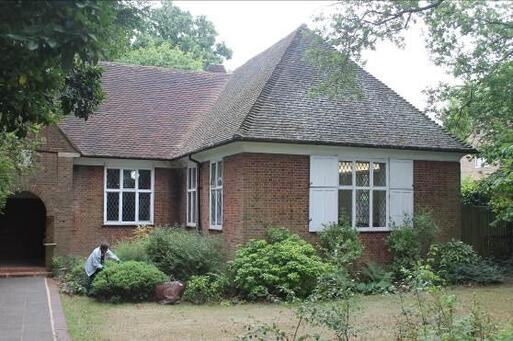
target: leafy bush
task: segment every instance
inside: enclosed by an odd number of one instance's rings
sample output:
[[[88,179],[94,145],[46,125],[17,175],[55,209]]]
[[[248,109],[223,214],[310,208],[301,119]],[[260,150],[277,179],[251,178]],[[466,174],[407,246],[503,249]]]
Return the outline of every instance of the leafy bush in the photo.
[[[429,214],[424,212],[416,215],[413,219],[405,219],[402,225],[391,232],[387,240],[388,246],[393,258],[392,265],[392,269],[396,275],[400,275],[403,269],[412,269],[419,261],[425,257],[429,249],[435,238],[435,235],[438,228]]]
[[[490,187],[489,180],[485,180],[477,181],[467,177],[463,179],[461,186],[461,196],[463,205],[476,206],[488,206],[490,201]]]
[[[92,284],[92,295],[100,299],[104,299],[114,301],[142,301],[150,299],[154,294],[155,285],[167,281],[168,277],[153,265],[142,262],[130,261],[120,263],[106,262],[104,268],[95,278]]]
[[[141,237],[128,240],[123,240],[118,242],[113,249],[114,249],[117,256],[123,261],[138,261],[149,262],[149,257],[146,250],[148,243],[148,237]]]
[[[480,256],[473,250],[472,246],[464,243],[465,242],[452,240],[451,242],[433,244],[430,248],[428,255],[429,262],[435,271],[441,272],[445,272],[456,266],[477,264],[480,260]]]
[[[274,239],[279,234],[273,228],[267,236],[272,243],[265,240],[251,240],[237,251],[234,260],[230,262],[230,268],[235,286],[241,295],[251,300],[263,299],[273,297],[284,298],[305,297],[309,295],[314,288],[318,277],[327,271],[329,266],[323,262],[312,245],[305,241],[295,234],[291,234],[285,239],[280,238]]]
[[[357,292],[365,294],[378,294],[391,293],[395,291],[395,287],[393,284],[393,273],[385,271],[379,264],[373,262],[369,262],[362,270],[361,275],[361,282],[357,283],[355,289]]]
[[[71,295],[84,295],[87,293],[87,289],[89,281],[89,278],[86,273],[84,267],[83,262],[80,262],[72,267],[70,271],[66,272],[62,278],[61,276],[61,292]]]
[[[222,241],[219,237],[203,236],[194,231],[189,231],[178,228],[159,228],[150,233],[148,238],[147,251],[150,260],[163,272],[180,280],[185,280],[194,275],[205,275],[209,273],[218,273],[222,270],[224,263],[224,249]]]
[[[68,273],[76,266],[83,263],[82,257],[78,256],[56,256],[52,258],[50,266],[50,271],[52,272],[52,276],[61,279]]]
[[[348,271],[344,268],[336,267],[332,267],[330,270],[320,275],[317,282],[317,285],[310,298],[315,301],[329,301],[341,299],[345,299],[353,295],[355,286],[355,282],[351,277]]]
[[[445,279],[452,284],[463,284],[474,283],[483,285],[501,283],[503,280],[501,269],[496,265],[490,262],[483,260],[481,260],[474,264],[462,264],[451,267],[444,275]]]
[[[184,293],[183,300],[196,304],[202,304],[220,301],[228,287],[229,283],[228,279],[225,275],[213,274],[207,275],[191,276],[186,285],[186,289]]]
[[[358,231],[354,228],[345,219],[340,219],[339,223],[326,226],[319,234],[321,251],[326,258],[335,265],[341,267],[351,267],[357,259],[361,257],[363,251],[363,247],[360,240]]]

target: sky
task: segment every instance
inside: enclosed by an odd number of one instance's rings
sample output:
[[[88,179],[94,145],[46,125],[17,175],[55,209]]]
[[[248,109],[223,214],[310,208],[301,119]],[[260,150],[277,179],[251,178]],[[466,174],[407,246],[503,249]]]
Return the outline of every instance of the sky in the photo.
[[[233,51],[233,58],[225,62],[227,70],[234,70],[252,57],[269,47],[304,23],[312,27],[312,17],[333,2],[315,1],[174,1],[175,5],[196,15],[204,15],[213,22],[219,34],[218,40],[225,42]],[[450,76],[430,61],[428,53],[424,46],[423,33],[421,28],[416,28],[406,32],[406,49],[400,49],[389,43],[380,43],[375,50],[366,52],[364,56],[367,61],[365,69],[382,81],[419,109],[423,110],[426,105],[426,96],[421,92],[428,87],[434,86],[443,80],[450,80]]]

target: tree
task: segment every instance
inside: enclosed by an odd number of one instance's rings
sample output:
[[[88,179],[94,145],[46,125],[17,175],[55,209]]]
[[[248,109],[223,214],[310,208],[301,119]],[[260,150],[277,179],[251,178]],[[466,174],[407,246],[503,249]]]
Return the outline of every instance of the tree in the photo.
[[[363,62],[362,51],[375,48],[378,41],[391,41],[400,47],[404,46],[404,33],[411,25],[423,25],[427,28],[426,45],[435,63],[446,68],[455,77],[457,85],[441,84],[436,88],[429,90],[430,104],[428,109],[435,113],[452,133],[462,139],[474,138],[479,140],[480,154],[490,163],[495,163],[501,166],[493,178],[491,204],[500,220],[513,221],[513,6],[511,2],[475,0],[462,1],[436,0],[368,1],[354,0],[339,2],[332,7],[330,13],[318,18],[320,25],[318,31],[327,43],[335,48],[339,53],[334,50],[316,49],[311,53],[311,60],[321,68],[329,71],[327,80],[319,85],[319,89],[330,96],[337,96],[348,91],[358,93],[353,61]]]
[[[11,191],[16,177],[16,172],[27,167],[18,161],[23,152],[31,149],[39,128],[56,122],[64,115],[72,114],[86,120],[103,98],[100,81],[101,69],[97,64],[99,59],[117,54],[123,42],[129,41],[138,20],[140,9],[128,2],[111,1],[78,0],[76,1],[32,1],[0,2],[0,85],[0,177],[0,209]]]
[[[202,61],[204,68],[209,64],[216,64],[221,63],[226,59],[230,59],[232,55],[232,51],[228,48],[224,42],[216,43],[217,32],[212,22],[204,16],[193,17],[190,12],[182,10],[173,4],[168,0],[164,0],[161,7],[151,9],[146,19],[144,24],[136,35],[132,48],[134,49],[149,48],[154,52],[162,52],[168,54],[167,49],[160,50],[150,48],[153,46],[158,46],[164,43],[168,43],[172,47],[181,51],[190,56],[196,61]]]
[[[195,59],[190,53],[185,53],[175,47],[172,47],[169,43],[165,42],[164,43],[158,44],[152,43],[148,46],[130,50],[124,55],[117,59],[116,61],[132,64],[146,65],[164,67],[186,70],[201,70],[204,64],[202,60]]]

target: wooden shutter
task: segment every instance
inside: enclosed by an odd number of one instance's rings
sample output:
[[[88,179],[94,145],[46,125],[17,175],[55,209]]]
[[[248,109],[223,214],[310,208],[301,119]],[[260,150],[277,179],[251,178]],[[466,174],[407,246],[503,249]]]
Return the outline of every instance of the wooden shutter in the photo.
[[[337,221],[338,211],[338,158],[331,156],[310,156],[310,182],[309,205],[309,215],[310,219],[309,226],[309,231],[313,232],[320,231],[325,224],[329,224]]]
[[[411,218],[413,215],[414,206],[413,202],[414,198],[413,185],[413,160],[397,160],[391,159],[390,162],[390,206],[390,226],[400,226],[405,218]]]

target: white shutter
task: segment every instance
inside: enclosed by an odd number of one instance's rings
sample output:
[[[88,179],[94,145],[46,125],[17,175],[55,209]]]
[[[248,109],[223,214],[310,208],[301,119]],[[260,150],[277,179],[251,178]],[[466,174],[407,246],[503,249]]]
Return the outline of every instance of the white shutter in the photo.
[[[310,156],[310,180],[309,215],[310,219],[309,228],[310,232],[320,231],[324,225],[337,221],[338,211],[338,158],[333,156]]]
[[[414,205],[413,180],[413,160],[395,160],[391,159],[390,164],[390,225],[400,226],[406,217],[411,219],[413,215]]]
[[[310,156],[310,187],[334,187],[338,186],[338,158],[333,156]]]
[[[309,213],[310,217],[309,228],[310,233],[322,230],[323,226],[337,221],[338,209],[338,188],[310,188],[310,206]]]

